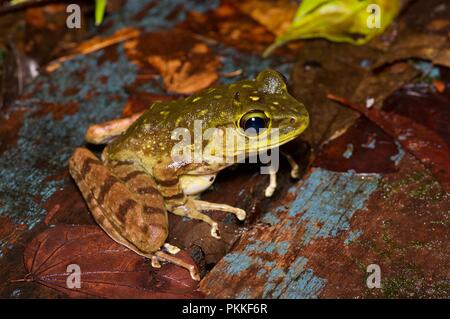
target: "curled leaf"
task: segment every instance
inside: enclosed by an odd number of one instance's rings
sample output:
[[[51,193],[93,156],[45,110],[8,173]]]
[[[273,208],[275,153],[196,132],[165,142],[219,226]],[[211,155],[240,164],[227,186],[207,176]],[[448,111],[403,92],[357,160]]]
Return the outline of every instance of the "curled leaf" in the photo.
[[[383,32],[389,26],[400,10],[400,0],[303,0],[299,7],[292,23],[288,30],[283,34],[277,37],[274,43],[265,50],[264,56],[268,56],[273,50],[287,42],[298,39],[319,38],[325,38],[331,41],[338,42],[346,42],[358,45],[364,44]]]

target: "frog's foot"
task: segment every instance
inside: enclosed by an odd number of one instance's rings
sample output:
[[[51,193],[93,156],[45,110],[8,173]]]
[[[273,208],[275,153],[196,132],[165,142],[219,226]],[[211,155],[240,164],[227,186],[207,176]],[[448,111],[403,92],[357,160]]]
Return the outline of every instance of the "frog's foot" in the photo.
[[[200,281],[200,277],[196,268],[196,266],[188,263],[179,258],[173,256],[169,254],[165,253],[161,251],[157,251],[156,253],[155,251],[155,255],[158,259],[172,263],[188,270],[190,274],[192,279],[196,281]]]
[[[166,251],[173,255],[177,254],[181,249],[175,246],[168,243],[165,243],[164,246],[165,250],[168,250]]]
[[[271,172],[269,176],[270,177],[270,181],[268,186],[266,187],[265,192],[265,196],[267,197],[271,197],[275,191],[277,186],[276,176],[276,172]]]
[[[285,156],[289,163],[291,167],[291,174],[290,172],[291,177],[295,179],[299,179],[301,177],[300,174],[300,168],[292,156],[283,152],[281,153]]]
[[[196,206],[199,210],[215,210],[222,211],[234,214],[238,219],[242,221],[246,218],[246,213],[244,210],[229,205],[223,204],[213,203],[205,201],[195,199],[193,200]]]

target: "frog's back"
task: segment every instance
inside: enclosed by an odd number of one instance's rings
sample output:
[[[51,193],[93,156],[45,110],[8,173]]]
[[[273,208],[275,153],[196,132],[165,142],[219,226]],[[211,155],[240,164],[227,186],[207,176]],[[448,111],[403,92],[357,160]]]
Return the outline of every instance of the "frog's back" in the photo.
[[[285,83],[280,74],[272,70],[265,70],[260,73],[255,80],[243,80],[227,85],[222,85],[203,90],[184,99],[155,103],[134,123],[129,127],[127,131],[109,145],[104,153],[108,159],[117,159],[122,160],[136,157],[142,162],[150,163],[152,161],[168,160],[171,156],[171,151],[175,145],[179,143],[181,138],[185,139],[186,135],[191,139],[189,144],[207,129],[212,128],[221,128],[246,129],[241,122],[249,116],[262,118],[260,122],[280,130],[280,140],[286,141],[295,137],[305,129],[308,123],[308,115],[305,106],[288,94]]]
[[[126,157],[137,154],[141,154],[141,156],[159,158],[170,156],[170,152],[173,146],[180,141],[177,138],[173,139],[172,134],[176,129],[181,130],[185,129],[190,133],[192,138],[194,133],[195,121],[204,129],[211,127],[220,127],[232,124],[233,113],[232,104],[233,95],[230,91],[230,86],[234,86],[237,84],[231,85],[223,85],[216,87],[203,90],[186,98],[178,100],[159,102],[154,103],[140,118],[129,127],[125,133],[109,144],[105,152],[106,156],[110,159],[118,159],[122,160]]]

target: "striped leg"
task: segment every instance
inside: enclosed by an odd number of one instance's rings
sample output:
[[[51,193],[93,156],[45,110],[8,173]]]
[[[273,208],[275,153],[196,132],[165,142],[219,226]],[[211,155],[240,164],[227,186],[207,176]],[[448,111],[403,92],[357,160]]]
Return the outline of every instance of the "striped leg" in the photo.
[[[157,250],[163,245],[168,233],[167,217],[161,196],[157,197],[157,194],[149,200],[142,201],[142,195],[133,192],[127,184],[111,171],[87,149],[79,148],[74,153],[69,162],[69,169],[91,210],[95,219],[106,232],[115,240],[121,243],[126,242],[128,247],[137,253],[143,255],[147,255]]]
[[[151,178],[142,171],[138,170],[131,162],[119,163],[108,168],[87,149],[79,148],[74,153],[69,162],[70,171],[88,205],[95,220],[112,239],[141,255],[150,258],[156,256],[160,259],[168,260],[188,269],[193,277],[198,278],[194,273],[194,267],[174,257],[170,258],[163,258],[158,250],[163,246],[168,234],[168,224],[166,211],[162,197],[155,188]]]

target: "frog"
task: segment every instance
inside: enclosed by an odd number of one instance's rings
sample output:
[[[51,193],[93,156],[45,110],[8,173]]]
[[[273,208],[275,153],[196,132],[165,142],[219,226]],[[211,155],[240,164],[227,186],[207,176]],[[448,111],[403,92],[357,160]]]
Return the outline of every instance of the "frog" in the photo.
[[[257,150],[272,150],[298,137],[309,125],[309,117],[306,107],[288,92],[284,77],[275,70],[267,69],[257,74],[256,79],[248,79],[204,89],[183,99],[153,103],[146,111],[128,118],[93,125],[86,131],[85,140],[93,144],[106,144],[99,158],[86,147],[77,147],[69,160],[69,170],[97,224],[116,242],[149,259],[153,267],[161,267],[160,262],[170,262],[188,270],[193,279],[200,280],[196,266],[187,262],[176,256],[180,249],[166,242],[168,237],[168,213],[203,221],[210,225],[212,237],[220,239],[218,223],[203,212],[211,210],[234,214],[238,220],[246,220],[246,210],[225,204],[203,201],[197,196],[212,185],[218,173],[233,164],[228,161],[219,161],[219,157],[225,154],[249,156]],[[212,128],[214,133],[209,138],[198,143],[191,140],[191,144],[187,143],[187,149],[208,150],[198,162],[173,155],[173,149],[181,141],[172,134],[177,128],[183,128],[188,133],[195,131],[195,121],[201,121],[201,133]],[[242,147],[230,149],[226,143],[221,143],[226,132],[244,133],[246,140]],[[273,193],[275,172],[271,172],[271,181],[268,194]],[[276,130],[278,134],[278,139],[271,139],[269,133]],[[294,165],[291,175],[298,175],[298,167]],[[288,157],[289,162],[293,164],[293,159]]]

